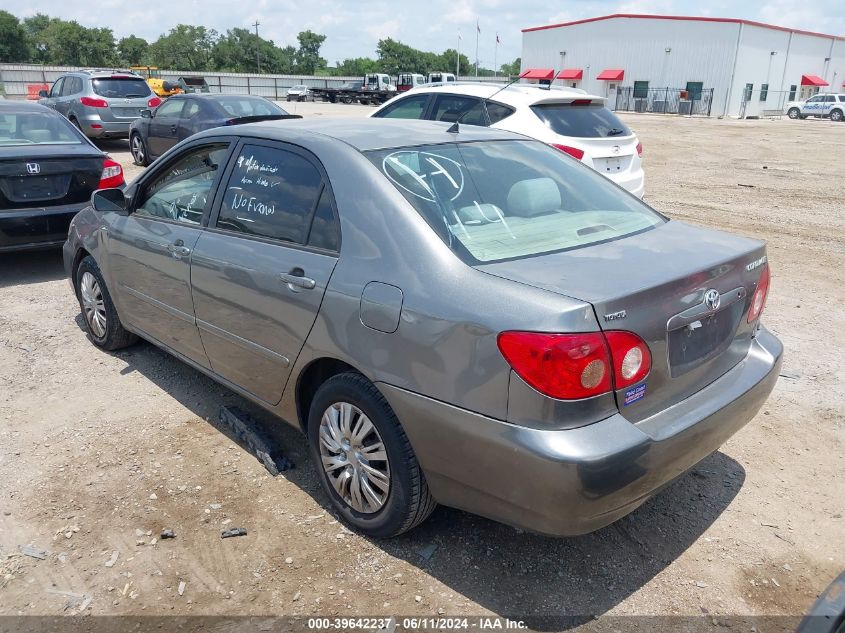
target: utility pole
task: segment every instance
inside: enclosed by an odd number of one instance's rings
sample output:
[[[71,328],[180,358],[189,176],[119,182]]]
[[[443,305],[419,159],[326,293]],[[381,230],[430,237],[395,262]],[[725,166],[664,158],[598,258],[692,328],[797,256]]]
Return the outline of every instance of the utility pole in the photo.
[[[458,29],[458,39],[457,52],[456,75],[456,79],[460,79],[460,52],[462,37],[460,29]]]
[[[258,28],[260,25],[260,23],[257,19],[253,26],[255,27],[256,41],[256,58],[258,73],[261,74],[260,57],[260,41],[258,32]]]
[[[478,55],[479,37],[481,31],[479,23],[477,18],[476,40],[475,63],[475,76],[477,79],[478,75],[479,61]]]

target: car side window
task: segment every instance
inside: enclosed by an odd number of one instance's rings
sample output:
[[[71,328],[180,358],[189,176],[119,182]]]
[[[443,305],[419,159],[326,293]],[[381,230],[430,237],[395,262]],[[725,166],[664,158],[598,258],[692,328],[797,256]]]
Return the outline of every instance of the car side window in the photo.
[[[831,95],[829,95],[824,98],[825,103],[826,102],[833,102],[835,101],[835,97]]]
[[[416,96],[407,97],[400,100],[387,107],[376,116],[379,118],[414,119],[422,119],[428,99],[428,95],[414,95]]]
[[[200,107],[196,100],[189,100],[191,101],[186,101],[185,106],[182,112],[182,118],[190,119],[198,115],[200,111]]]
[[[322,177],[317,168],[308,160],[299,154],[278,148],[256,145],[244,145],[240,151],[227,184],[216,224],[217,228],[302,244],[306,242],[312,218],[322,187]]]
[[[170,98],[155,110],[154,116],[158,118],[165,117],[179,117],[184,103],[184,101],[180,99],[176,100]]]
[[[324,187],[315,211],[308,240],[308,245],[328,250],[339,251],[339,226],[332,207],[331,200],[331,196],[327,188]]]
[[[205,209],[213,197],[211,189],[221,163],[226,157],[229,144],[215,144],[187,150],[176,162],[169,165],[144,188],[141,201],[135,209],[134,214],[141,216],[149,216],[192,224],[200,224]]]
[[[470,125],[487,126],[488,122],[484,112],[484,106],[481,99],[459,95],[442,95],[437,98],[433,120],[453,123],[457,121]]]
[[[487,106],[487,112],[490,120],[490,124],[494,124],[504,119],[513,114],[514,110],[513,108],[497,103],[488,101]]]
[[[65,79],[64,77],[60,77],[52,86],[49,95],[51,97],[56,97],[60,96]]]

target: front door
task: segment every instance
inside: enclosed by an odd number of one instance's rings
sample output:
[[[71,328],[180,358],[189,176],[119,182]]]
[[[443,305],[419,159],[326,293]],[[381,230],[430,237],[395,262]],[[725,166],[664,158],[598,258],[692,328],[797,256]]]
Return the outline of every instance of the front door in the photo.
[[[117,292],[121,317],[128,325],[203,366],[209,367],[196,326],[190,286],[190,258],[202,231],[203,214],[213,198],[214,186],[229,152],[229,144],[219,142],[191,148],[158,169],[140,184],[130,214],[116,219],[108,232],[111,286]]]
[[[155,110],[149,124],[149,134],[147,144],[150,153],[156,157],[161,155],[176,144],[178,140],[178,125],[184,103],[183,99],[170,98]]]
[[[323,169],[312,155],[296,148],[277,143],[252,141],[240,147],[229,169],[208,228],[194,247],[191,270],[193,300],[200,336],[214,373],[270,404],[278,403],[293,365],[313,325],[337,258],[339,231],[331,192]]]

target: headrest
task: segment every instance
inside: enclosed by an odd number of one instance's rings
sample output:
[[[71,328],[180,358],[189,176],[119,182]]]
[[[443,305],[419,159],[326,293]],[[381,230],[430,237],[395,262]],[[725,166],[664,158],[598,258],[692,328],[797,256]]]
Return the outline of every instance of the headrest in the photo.
[[[532,217],[561,210],[561,198],[558,186],[551,178],[535,178],[516,182],[509,191],[507,202],[509,215],[524,217]]]

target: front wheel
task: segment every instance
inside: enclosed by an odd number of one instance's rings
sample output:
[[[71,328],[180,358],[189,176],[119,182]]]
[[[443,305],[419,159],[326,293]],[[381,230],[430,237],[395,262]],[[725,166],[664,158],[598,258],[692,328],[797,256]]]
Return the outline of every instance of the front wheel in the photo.
[[[134,344],[137,340],[136,336],[123,328],[96,261],[89,255],[82,260],[76,272],[76,286],[77,296],[84,319],[89,337],[96,346],[109,351],[116,350]]]
[[[134,133],[130,139],[130,150],[135,164],[141,166],[148,166],[149,161],[145,144],[139,133]]]
[[[799,118],[800,114],[800,110],[797,108],[790,108],[788,111],[788,116],[789,118],[794,120]]]
[[[323,488],[343,520],[365,535],[380,538],[395,536],[415,527],[428,517],[436,505],[412,448],[397,418],[384,397],[373,384],[361,375],[349,372],[332,377],[318,388],[311,405],[307,429],[310,448]]]

